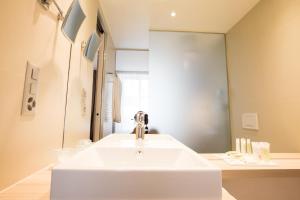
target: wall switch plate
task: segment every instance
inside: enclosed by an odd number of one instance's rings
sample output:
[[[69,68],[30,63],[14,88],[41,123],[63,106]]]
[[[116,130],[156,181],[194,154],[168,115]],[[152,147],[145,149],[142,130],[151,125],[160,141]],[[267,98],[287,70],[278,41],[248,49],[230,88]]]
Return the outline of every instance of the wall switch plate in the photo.
[[[39,69],[37,68],[32,68],[31,78],[34,80],[38,80],[39,76]]]
[[[31,83],[30,86],[30,94],[35,95],[37,92],[37,84],[35,83]]]
[[[22,110],[21,114],[24,115],[31,115],[31,116],[35,115],[35,112],[37,104],[38,81],[39,79],[39,68],[38,68],[29,62],[27,62],[27,65],[25,79],[23,95]]]
[[[259,130],[258,119],[258,114],[256,113],[245,113],[243,114],[242,115],[242,128],[245,129],[255,130]]]

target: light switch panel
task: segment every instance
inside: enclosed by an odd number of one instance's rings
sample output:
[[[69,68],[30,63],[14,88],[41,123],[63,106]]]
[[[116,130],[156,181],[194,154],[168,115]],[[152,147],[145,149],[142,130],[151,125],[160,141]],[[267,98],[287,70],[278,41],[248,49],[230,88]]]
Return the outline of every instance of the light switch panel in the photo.
[[[32,72],[31,77],[33,80],[38,80],[39,74],[39,69],[37,68],[32,68]]]
[[[21,114],[24,115],[31,115],[31,116],[35,114],[37,103],[38,82],[39,76],[39,68],[38,68],[30,63],[28,61],[26,71],[24,88],[23,95],[22,110]]]
[[[245,129],[255,130],[259,130],[258,118],[258,114],[256,113],[244,113],[242,116],[242,128]]]
[[[37,92],[37,84],[35,83],[31,83],[30,86],[30,93],[31,95],[35,95]]]

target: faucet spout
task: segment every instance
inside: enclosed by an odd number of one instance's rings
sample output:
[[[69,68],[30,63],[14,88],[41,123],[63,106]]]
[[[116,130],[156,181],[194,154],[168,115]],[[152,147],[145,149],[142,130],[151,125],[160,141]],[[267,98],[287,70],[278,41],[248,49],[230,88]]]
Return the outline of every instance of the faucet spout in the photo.
[[[136,126],[136,133],[135,131],[136,137],[136,139],[144,139],[144,129],[143,125],[139,124]]]

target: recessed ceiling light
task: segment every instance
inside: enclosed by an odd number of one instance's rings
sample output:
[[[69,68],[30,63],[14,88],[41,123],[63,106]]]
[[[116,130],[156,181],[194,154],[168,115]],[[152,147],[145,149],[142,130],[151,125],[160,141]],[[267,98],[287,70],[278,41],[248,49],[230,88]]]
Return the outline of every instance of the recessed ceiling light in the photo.
[[[176,15],[176,12],[174,11],[172,11],[170,15],[173,17],[177,16]]]

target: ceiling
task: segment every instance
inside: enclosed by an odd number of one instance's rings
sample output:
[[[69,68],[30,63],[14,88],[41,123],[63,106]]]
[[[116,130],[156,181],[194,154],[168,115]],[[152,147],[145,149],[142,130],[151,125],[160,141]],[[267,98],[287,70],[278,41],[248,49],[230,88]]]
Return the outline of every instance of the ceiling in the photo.
[[[149,45],[149,30],[190,31],[203,32],[226,33],[252,9],[260,0],[99,0],[101,5],[104,17],[109,27],[115,47],[121,49],[148,49]],[[175,17],[171,17],[171,12],[173,11],[177,12]]]

